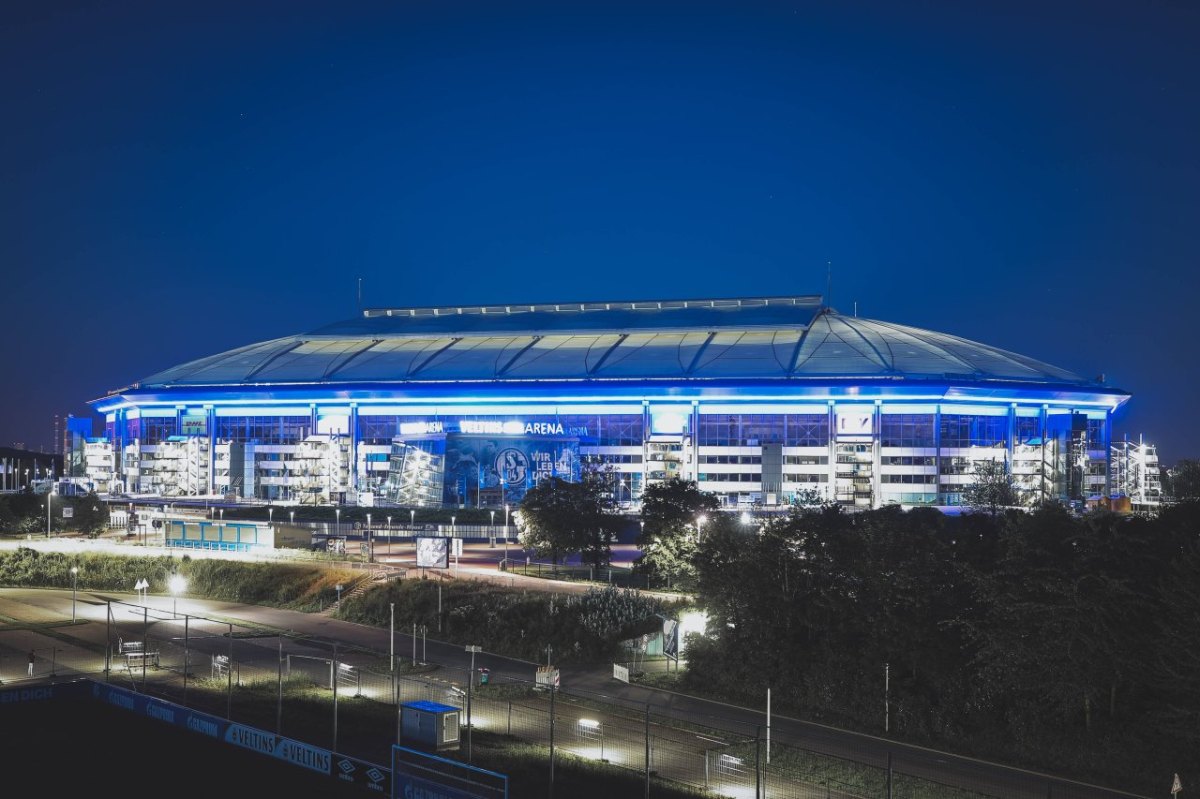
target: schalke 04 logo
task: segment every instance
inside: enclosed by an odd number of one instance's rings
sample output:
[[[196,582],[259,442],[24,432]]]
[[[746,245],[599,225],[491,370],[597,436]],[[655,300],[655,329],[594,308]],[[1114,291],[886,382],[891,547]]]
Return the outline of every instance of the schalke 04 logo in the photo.
[[[528,457],[518,449],[510,447],[498,452],[495,461],[495,467],[502,483],[506,485],[516,485],[524,483],[528,472]]]

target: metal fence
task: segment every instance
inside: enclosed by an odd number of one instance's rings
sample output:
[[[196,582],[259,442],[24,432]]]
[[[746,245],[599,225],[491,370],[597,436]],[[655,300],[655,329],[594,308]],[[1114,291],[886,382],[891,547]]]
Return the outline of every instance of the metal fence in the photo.
[[[660,712],[609,696],[569,690],[537,690],[529,683],[491,679],[486,687],[471,682],[466,668],[413,666],[408,658],[309,637],[259,630],[229,620],[178,613],[134,603],[109,601],[103,628],[89,624],[87,641],[35,650],[35,676],[87,674],[220,716],[377,763],[390,763],[390,745],[399,742],[400,704],[414,700],[432,700],[462,709],[467,741],[472,731],[492,733],[541,747],[549,759],[567,754],[629,770],[649,781],[651,776],[710,792],[713,796],[789,799],[883,797],[890,799],[1078,799],[1105,795],[1031,773],[979,791],[953,786],[936,766],[911,774],[868,752],[821,753],[778,739],[771,741],[766,729],[719,717]],[[24,675],[26,655],[0,638],[0,681]]]

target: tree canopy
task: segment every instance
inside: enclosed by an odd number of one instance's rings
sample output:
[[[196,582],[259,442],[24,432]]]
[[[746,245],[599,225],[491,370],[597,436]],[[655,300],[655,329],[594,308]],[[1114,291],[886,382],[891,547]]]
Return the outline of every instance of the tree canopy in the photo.
[[[519,506],[520,540],[523,546],[533,549],[539,556],[548,557],[556,564],[569,553],[579,553],[583,561],[599,568],[608,564],[611,558],[611,546],[621,521],[613,508],[607,485],[601,476],[586,472],[580,481],[572,482],[556,477],[545,478],[526,493]]]
[[[885,669],[889,670],[890,733],[908,740],[1106,782],[1148,795],[1158,774],[1179,769],[1200,747],[1200,589],[1200,503],[1183,503],[1152,518],[1097,512],[1078,518],[1059,506],[947,516],[931,509],[848,512],[836,506],[801,509],[751,530],[727,513],[711,518],[696,554],[696,596],[709,615],[708,635],[689,644],[686,683],[755,704],[769,685],[779,705],[807,718],[881,733]]]
[[[647,485],[642,497],[641,524],[638,541],[642,554],[635,565],[636,570],[673,584],[690,585],[695,575],[694,561],[697,544],[705,531],[705,520],[712,518],[720,505],[719,499],[711,493],[700,491],[695,482],[676,479]]]

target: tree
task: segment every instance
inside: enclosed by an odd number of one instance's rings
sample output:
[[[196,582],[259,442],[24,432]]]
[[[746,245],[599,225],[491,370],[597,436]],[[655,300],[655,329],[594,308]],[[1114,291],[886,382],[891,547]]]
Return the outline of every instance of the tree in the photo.
[[[1002,508],[1019,504],[1014,478],[1009,472],[1006,464],[1000,461],[975,461],[972,472],[973,482],[963,488],[963,503],[974,509],[994,515]]]
[[[611,544],[615,537],[619,519],[614,510],[604,481],[596,475],[586,473],[579,482],[569,482],[559,477],[548,477],[528,492],[519,504],[522,546],[533,548],[540,556],[549,556],[555,565],[568,553],[579,552],[584,561],[598,568],[607,564],[611,557]]]
[[[641,573],[653,574],[674,582],[690,583],[695,574],[693,560],[700,537],[704,531],[701,519],[715,513],[720,507],[719,499],[713,494],[699,490],[696,482],[675,478],[663,482],[651,484],[645,490],[642,497],[641,526],[638,542],[643,551],[634,568]]]
[[[83,533],[93,536],[104,531],[107,525],[109,515],[107,507],[94,492],[90,493],[74,502],[74,523]]]
[[[1166,480],[1165,493],[1177,501],[1200,500],[1200,461],[1189,459],[1179,460],[1175,467],[1166,471]]]

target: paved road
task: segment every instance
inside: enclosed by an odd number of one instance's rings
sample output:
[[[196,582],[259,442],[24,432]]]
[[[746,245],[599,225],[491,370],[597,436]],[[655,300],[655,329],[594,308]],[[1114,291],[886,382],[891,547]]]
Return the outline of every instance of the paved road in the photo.
[[[411,660],[415,640],[418,659],[440,664],[445,678],[463,686],[471,657],[459,646],[397,630],[394,639],[388,630],[359,625],[323,615],[189,598],[147,597],[144,609],[119,604],[140,602],[136,594],[79,591],[74,604],[71,591],[36,589],[0,589],[0,682],[7,684],[24,681],[28,650],[36,650],[38,677],[46,676],[52,668],[97,672],[104,665],[99,653],[107,640],[110,600],[116,602],[114,614],[137,630],[138,614],[162,636],[180,636],[176,613],[278,630],[386,654],[394,640],[396,657]],[[884,767],[890,754],[895,771],[968,788],[989,795],[1025,799],[1118,799],[1126,794],[801,721],[775,714],[771,727],[771,740]],[[627,684],[611,679],[611,665],[595,666],[566,666],[561,669],[564,690],[607,696],[633,708],[648,708],[656,715],[675,717],[738,731],[750,737],[763,732],[765,712]],[[474,666],[490,668],[493,681],[532,681],[537,664],[492,653],[479,653]],[[192,621],[191,643],[196,653],[219,654],[228,651],[227,625]],[[237,641],[236,661],[252,662],[256,656],[274,664],[276,639]],[[308,653],[301,644],[289,641],[288,648],[297,658],[328,656],[325,648],[315,647]],[[16,621],[61,625],[43,630],[21,627]],[[70,625],[73,604],[78,624]]]
[[[1127,794],[819,725],[774,714],[771,726],[771,740],[884,767],[890,754],[894,770],[999,796],[1035,799],[1117,799]],[[419,659],[439,664],[449,679],[464,686],[470,660],[461,647],[398,628],[393,640],[389,631],[350,623],[325,615],[187,598],[178,601],[178,612],[237,621],[386,653],[393,645],[397,657],[406,660]],[[561,669],[563,689],[610,697],[629,706],[731,728],[751,737],[765,731],[765,708],[749,709],[624,683],[612,679],[610,663],[591,666],[566,666]],[[482,580],[528,589],[567,592],[588,590],[588,584],[555,582],[498,571],[497,563],[506,553],[502,541],[495,546],[467,543],[462,560],[443,577]],[[25,650],[36,649],[40,668],[58,667],[70,644],[61,634],[49,642],[29,631],[16,636],[0,629],[0,682],[14,679],[14,671],[25,668]],[[6,617],[41,622],[70,618],[70,592],[0,589],[0,624]],[[489,667],[493,680],[532,681],[537,664],[490,653],[476,655],[475,667]],[[80,592],[76,608],[78,618],[104,622],[104,600],[138,601],[134,594]],[[376,557],[382,567],[414,568],[412,543],[397,542],[376,547]],[[74,552],[89,546],[87,542],[69,539],[0,542],[0,547],[31,546]],[[103,649],[104,629],[96,624],[70,628],[70,636],[84,635],[99,651]],[[169,597],[149,597],[147,603],[165,614],[172,610]],[[638,555],[635,548],[622,547],[613,560],[629,562]],[[141,554],[179,554],[151,546],[131,548]],[[507,556],[523,558],[523,550],[510,545]],[[109,547],[124,551],[119,539]],[[30,637],[33,642],[11,645]],[[193,553],[220,557],[221,553]],[[64,653],[55,651],[61,643]]]

